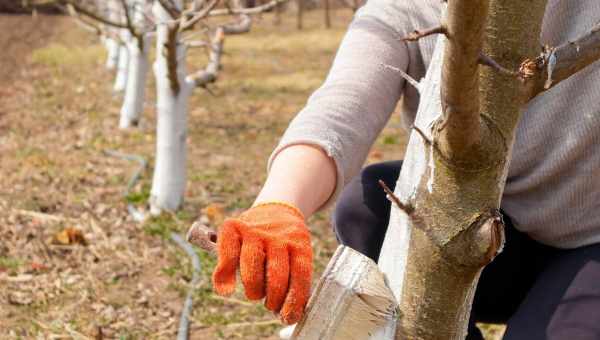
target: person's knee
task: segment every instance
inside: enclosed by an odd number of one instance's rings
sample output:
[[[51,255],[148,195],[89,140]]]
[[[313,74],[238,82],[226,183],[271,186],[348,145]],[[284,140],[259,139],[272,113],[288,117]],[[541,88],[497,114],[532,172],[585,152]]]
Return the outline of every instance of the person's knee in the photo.
[[[378,183],[380,179],[385,181],[389,186],[393,186],[399,171],[400,162],[386,162],[365,167],[360,174],[348,184],[339,197],[332,219],[334,230],[339,242],[355,249],[375,260],[378,256],[388,223],[390,202],[385,198],[385,193]]]

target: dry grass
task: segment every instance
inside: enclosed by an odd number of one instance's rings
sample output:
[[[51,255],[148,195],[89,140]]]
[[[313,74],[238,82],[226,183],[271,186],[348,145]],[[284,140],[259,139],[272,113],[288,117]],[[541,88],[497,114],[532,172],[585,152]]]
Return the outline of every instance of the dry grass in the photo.
[[[321,12],[307,14],[306,31],[295,31],[293,19],[275,28],[269,15],[263,18],[249,35],[232,37],[227,40],[222,77],[213,88],[214,96],[198,89],[191,99],[189,121],[189,180],[185,206],[177,214],[158,217],[140,225],[131,220],[125,209],[127,200],[142,205],[148,197],[150,176],[148,172],[126,201],[121,194],[135,165],[105,156],[102,150],[111,149],[140,154],[152,161],[154,145],[154,84],[149,80],[145,120],[140,129],[122,132],[117,129],[120,98],[111,94],[113,75],[103,68],[104,51],[95,37],[83,32],[67,18],[41,17],[36,22],[26,17],[1,18],[0,26],[5,32],[19,24],[28,31],[43,24],[46,28],[33,40],[8,50],[13,62],[2,60],[2,67],[10,64],[14,72],[0,80],[4,96],[0,101],[0,236],[0,338],[31,338],[38,337],[146,339],[174,337],[184,294],[191,276],[189,259],[166,236],[169,231],[183,231],[207,207],[222,207],[226,214],[236,214],[251,203],[265,177],[266,159],[289,121],[324,78],[350,16],[347,11],[337,11],[334,30],[322,30]],[[230,300],[212,295],[209,279],[215,261],[202,253],[203,280],[195,292],[195,305],[191,327],[191,339],[241,338],[246,339],[270,338],[279,327],[273,315],[259,305],[244,302],[240,291]],[[368,162],[401,158],[405,140],[396,115],[373,147]],[[325,211],[312,219],[316,267],[319,274],[336,246]],[[56,245],[55,235],[67,227],[80,229],[88,244]],[[191,70],[204,64],[205,54],[193,50],[189,65]]]

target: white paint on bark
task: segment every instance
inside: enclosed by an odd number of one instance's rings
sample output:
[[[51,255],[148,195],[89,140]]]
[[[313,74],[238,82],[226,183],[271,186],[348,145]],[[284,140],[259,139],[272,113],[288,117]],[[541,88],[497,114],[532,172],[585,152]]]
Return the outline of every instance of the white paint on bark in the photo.
[[[105,37],[105,43],[108,53],[106,64],[106,68],[110,70],[114,69],[117,67],[119,60],[119,42],[115,39],[109,36]],[[110,21],[115,21],[115,22],[119,20],[120,10],[119,6],[115,0],[106,0],[106,14]],[[116,29],[107,26],[106,30],[112,33]]]
[[[185,81],[187,72],[185,62],[186,49],[184,44],[178,44],[176,50],[176,58],[177,62],[176,75],[179,86],[179,93],[174,92],[169,76],[168,56],[165,50],[165,46],[169,38],[169,29],[167,24],[171,19],[169,15],[158,2],[154,3],[153,12],[158,22],[156,40],[157,51],[155,62],[153,66],[156,79],[157,97],[157,144],[155,165],[151,192],[150,205],[152,214],[158,214],[163,210],[177,210],[183,201],[186,182],[186,152],[188,99],[193,88],[191,84]],[[174,39],[180,39],[178,34]]]
[[[392,204],[389,226],[384,241],[378,263],[380,269],[386,276],[389,285],[398,301],[401,299],[412,228],[411,222],[407,214],[396,207]],[[421,82],[422,90],[421,100],[414,124],[420,128],[423,132],[430,135],[430,127],[441,111],[441,71],[443,63],[443,54],[446,37],[440,35],[428,70],[425,79]],[[417,132],[413,131],[410,136],[406,154],[394,194],[403,202],[411,202],[421,182],[429,167],[428,160],[431,156],[428,151],[428,147],[423,139]],[[369,339],[386,340],[395,339],[396,321],[390,321]],[[427,185],[433,187],[433,183]]]
[[[108,55],[107,53],[106,67],[107,69],[112,70],[116,68],[118,63],[119,57],[119,46],[118,42],[114,39],[108,37],[106,38],[105,39],[105,44],[107,51]]]
[[[119,127],[123,129],[138,125],[144,107],[146,83],[148,68],[149,35],[143,33],[131,38],[127,43],[128,56],[129,61],[127,82],[123,104],[121,109]],[[135,26],[143,28],[145,19],[143,12],[143,1],[134,1],[132,8],[134,9],[133,20]]]
[[[126,44],[119,44],[119,58],[117,68],[117,73],[113,89],[114,92],[123,92],[127,85],[128,72],[129,64],[129,53]],[[129,37],[129,33],[120,33],[121,37],[123,41],[128,41]]]

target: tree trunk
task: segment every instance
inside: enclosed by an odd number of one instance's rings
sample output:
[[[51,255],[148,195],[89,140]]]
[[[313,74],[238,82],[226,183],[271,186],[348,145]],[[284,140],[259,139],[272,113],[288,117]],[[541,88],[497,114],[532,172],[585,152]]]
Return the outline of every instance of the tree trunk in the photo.
[[[123,129],[138,125],[142,114],[145,100],[146,78],[147,80],[148,67],[149,35],[142,32],[138,33],[133,30],[132,35],[134,37],[127,42],[128,56],[129,54],[128,78],[124,101],[121,109],[119,127]],[[144,27],[145,19],[143,11],[145,2],[137,0],[132,2],[131,11],[133,11],[133,25],[142,31]]]
[[[115,40],[107,36],[105,42],[108,54],[107,53],[106,67],[107,69],[112,70],[116,68],[118,64],[119,58],[119,43]]]
[[[127,47],[129,59],[128,74],[127,82],[123,104],[121,109],[119,127],[123,129],[138,125],[144,107],[146,82],[148,70],[148,46],[149,39],[144,36],[137,39],[133,39],[127,43]]]
[[[119,46],[118,61],[117,68],[117,72],[113,89],[114,92],[122,92],[126,89],[127,83],[129,64],[129,53],[126,45],[122,43]],[[126,41],[130,38],[124,33],[121,34],[123,41]]]
[[[105,44],[108,52],[106,64],[106,68],[110,70],[114,69],[117,67],[119,59],[119,43],[114,38],[110,36],[105,36]],[[114,21],[118,21],[119,15],[119,7],[117,3],[113,0],[107,0],[105,8],[105,15],[109,20]],[[111,32],[115,31],[115,29],[111,27],[106,26],[104,30]]]
[[[298,30],[302,30],[303,28],[303,24],[304,4],[304,0],[296,0],[297,8],[297,28]]]
[[[330,5],[330,0],[324,0],[324,6],[325,24],[326,28],[331,28],[331,24]]]
[[[380,268],[388,277],[390,286],[399,301],[402,316],[396,325],[391,323],[374,338],[383,339],[422,339],[465,339],[473,296],[481,270],[501,249],[503,241],[503,226],[498,210],[505,182],[516,123],[523,103],[523,91],[515,79],[492,70],[478,71],[477,64],[483,40],[481,25],[486,19],[482,7],[487,1],[455,1],[449,3],[446,31],[450,38],[440,36],[421,91],[422,99],[395,192],[400,201],[412,208],[404,211],[393,204],[389,225],[379,261]],[[510,66],[534,54],[539,42],[539,34],[545,6],[545,0],[527,2],[527,8],[517,0],[504,1],[494,0],[491,6],[487,32],[486,49],[495,51],[494,56],[510,56],[500,60],[500,64]],[[482,13],[479,20],[466,20],[464,16],[475,18]],[[478,85],[479,73],[483,83]]]
[[[186,182],[186,151],[188,100],[193,87],[184,80],[187,74],[185,62],[186,49],[184,45],[179,43],[180,34],[177,27],[170,27],[171,17],[157,1],[153,7],[153,11],[158,21],[156,41],[157,50],[154,71],[156,79],[157,95],[157,115],[156,158],[150,199],[151,213],[157,214],[164,210],[172,211],[178,209],[183,201]]]

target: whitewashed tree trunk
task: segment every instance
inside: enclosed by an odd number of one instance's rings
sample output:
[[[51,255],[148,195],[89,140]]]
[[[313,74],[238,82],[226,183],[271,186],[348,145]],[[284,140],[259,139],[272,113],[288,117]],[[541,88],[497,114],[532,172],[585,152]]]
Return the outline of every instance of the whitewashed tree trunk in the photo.
[[[114,92],[122,92],[126,89],[127,85],[128,72],[129,66],[129,53],[126,44],[119,44],[119,56],[117,68],[117,72],[113,89]],[[128,33],[123,30],[121,34],[122,40],[126,42],[130,38]]]
[[[132,39],[127,43],[128,59],[127,82],[123,104],[121,109],[119,127],[125,129],[133,126],[137,126],[140,120],[144,105],[145,97],[145,88],[148,70],[148,44],[149,40],[144,36],[141,43],[136,39]]]
[[[110,70],[114,69],[118,66],[120,49],[119,48],[119,42],[111,36],[105,36],[105,45],[108,53],[107,58],[106,64],[106,68]],[[104,13],[109,20],[114,21],[118,21],[120,11],[119,6],[115,0],[108,0],[105,7],[106,9],[106,13]],[[116,30],[111,27],[106,27],[106,31],[113,32]]]
[[[123,104],[121,109],[119,127],[123,129],[138,125],[142,115],[145,99],[145,92],[149,61],[148,62],[149,46],[149,35],[144,33],[137,34],[127,42],[128,57],[129,61],[127,84]],[[133,21],[135,26],[143,28],[145,19],[143,11],[144,1],[132,1]]]
[[[118,64],[119,58],[119,44],[116,40],[106,36],[105,40],[105,44],[107,51],[107,55],[106,68],[110,70],[112,70],[116,68]]]
[[[407,214],[396,207],[392,204],[388,229],[382,247],[378,263],[380,269],[387,277],[389,286],[398,301],[400,301],[402,293],[409,248],[412,231],[412,225]],[[422,179],[428,177],[432,182],[435,168],[428,160],[432,151],[430,147],[426,146],[422,137],[413,131],[410,136],[399,178],[394,193],[403,203],[412,201]],[[439,116],[442,111],[440,93],[444,46],[445,36],[439,36],[426,77],[421,83],[421,100],[414,125],[426,132],[430,131],[429,127]],[[396,320],[391,320],[384,328],[374,335],[371,339],[384,340],[394,339],[396,331]],[[426,183],[430,188],[433,183]]]
[[[156,156],[150,202],[151,213],[157,214],[164,210],[177,210],[183,201],[186,182],[186,151],[188,100],[193,88],[191,84],[185,81],[187,73],[185,62],[186,48],[183,44],[178,44],[179,34],[166,24],[172,19],[157,1],[153,7],[153,12],[158,21],[156,41],[157,50],[155,63],[153,67],[156,80],[157,96],[157,117]]]

